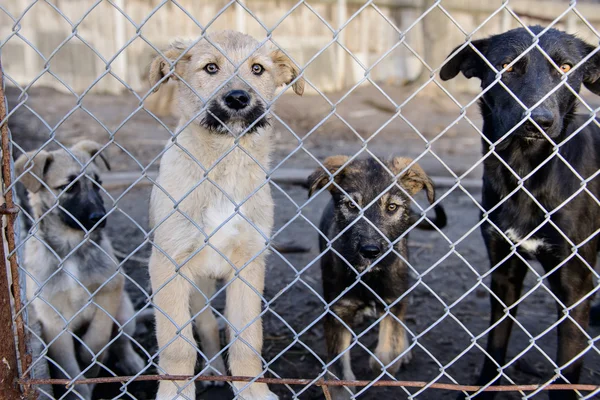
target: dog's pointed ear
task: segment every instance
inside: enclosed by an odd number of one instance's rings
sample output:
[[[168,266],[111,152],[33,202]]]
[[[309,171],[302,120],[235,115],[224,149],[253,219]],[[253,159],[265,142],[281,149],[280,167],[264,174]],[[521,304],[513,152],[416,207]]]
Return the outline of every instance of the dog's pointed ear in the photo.
[[[28,171],[19,180],[25,187],[28,190],[33,193],[38,192],[42,186],[42,182],[47,171],[53,159],[53,155],[45,150],[43,150],[38,153],[34,151],[21,155],[15,163],[15,170],[17,177],[21,176],[24,172]]]
[[[445,64],[440,71],[440,78],[445,81],[454,78],[461,71],[465,77],[469,79],[473,77],[481,78],[488,67],[487,65],[480,55],[473,50],[469,44],[456,54],[454,54],[461,46],[456,47],[450,54]],[[489,39],[481,39],[470,42],[476,48],[484,55],[489,45]]]
[[[190,53],[183,54],[187,49],[191,43],[184,41],[175,41],[164,51],[162,55],[159,55],[151,62],[149,70],[149,82],[155,93],[159,88],[161,86],[154,86],[170,72],[172,63],[176,61],[175,68],[175,73],[169,76],[174,80],[178,80],[178,76],[183,75],[185,64],[192,58]]]
[[[103,145],[91,140],[83,140],[72,146],[72,149],[81,151],[87,153],[92,157],[93,157],[102,149]],[[109,163],[102,153],[98,154],[98,156],[103,162],[107,169],[107,170],[111,171],[111,167]]]
[[[330,175],[338,171],[340,167],[348,161],[349,157],[344,155],[329,156],[323,163],[326,170],[320,167],[315,170],[308,178],[307,182],[309,189],[309,198],[312,197],[313,193],[318,190],[324,187],[329,181]],[[330,191],[334,186],[329,186]],[[340,177],[339,173],[336,177]]]
[[[585,87],[595,94],[600,96],[600,51],[596,51],[590,59],[588,59],[583,67],[584,75],[583,82]],[[584,52],[586,56],[595,50],[597,48],[584,42],[583,41],[584,48]]]
[[[420,166],[415,163],[407,170],[406,169],[413,161],[412,159],[403,157],[395,157],[392,162],[392,166],[391,170],[396,174],[403,172],[399,179],[399,184],[412,196],[424,189],[426,190],[429,203],[432,204],[435,200],[435,188],[433,182]]]
[[[274,74],[277,86],[287,85],[299,76],[300,71],[297,65],[282,51],[278,49],[276,49],[271,52],[271,56],[274,66],[275,71]],[[304,93],[304,87],[305,83],[303,78],[301,78],[296,80],[292,86],[293,89],[296,94],[301,95]]]

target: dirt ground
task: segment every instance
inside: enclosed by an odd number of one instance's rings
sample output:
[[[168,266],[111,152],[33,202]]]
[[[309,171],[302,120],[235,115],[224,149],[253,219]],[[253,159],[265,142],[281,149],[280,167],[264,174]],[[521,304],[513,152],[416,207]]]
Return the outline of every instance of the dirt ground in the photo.
[[[286,94],[279,99],[275,113],[282,121],[275,124],[276,138],[273,167],[292,168],[316,168],[315,156],[319,160],[336,153],[353,154],[363,148],[380,156],[395,154],[415,157],[427,150],[420,163],[430,175],[450,177],[457,174],[476,179],[480,177],[480,138],[475,128],[482,126],[475,104],[465,112],[471,123],[459,118],[461,107],[440,95],[417,96],[402,107],[400,116],[394,116],[385,97],[374,87],[360,87],[335,105],[344,93],[329,94],[329,101],[317,96],[298,97]],[[411,291],[407,320],[413,347],[414,360],[396,375],[397,380],[473,383],[484,357],[478,346],[485,346],[487,335],[479,336],[487,329],[489,316],[488,279],[478,280],[489,267],[483,242],[477,228],[479,190],[441,187],[437,190],[448,215],[448,226],[440,233],[414,230],[410,235]],[[320,272],[316,231],[304,218],[316,225],[329,195],[325,193],[307,203],[307,190],[297,185],[281,184],[273,187],[276,209],[276,240],[282,243],[291,242],[307,247],[309,252],[271,255],[269,259],[265,295],[269,307],[264,316],[265,340],[263,354],[271,375],[288,378],[317,378],[322,372],[326,357],[322,322],[324,303],[316,293],[321,293]],[[116,173],[157,169],[161,150],[170,134],[157,120],[139,107],[139,102],[131,93],[118,96],[87,95],[80,101],[69,95],[42,88],[30,90],[24,107],[15,90],[9,90],[10,109],[21,103],[9,121],[15,145],[14,152],[38,148],[50,140],[49,127],[57,127],[55,139],[68,146],[84,137],[107,143],[114,132],[114,142],[106,150]],[[518,325],[514,328],[509,351],[510,366],[504,371],[516,383],[540,383],[552,377],[556,346],[556,332],[550,328],[556,317],[555,302],[542,287],[530,293],[519,308]],[[107,228],[119,256],[135,251],[135,258],[124,263],[123,270],[130,279],[127,288],[138,309],[145,305],[150,287],[145,260],[150,252],[147,242],[149,185],[143,181],[131,186],[114,187],[106,204],[113,209]],[[368,368],[369,354],[362,348],[375,349],[377,327],[369,320],[355,329],[360,342],[352,348],[353,368],[357,379],[374,379],[379,376]],[[120,385],[97,385],[95,398],[153,399],[156,388],[154,383],[130,383],[122,389]],[[596,345],[587,352],[581,382],[598,384],[600,377],[599,327],[591,327],[589,333]],[[320,399],[324,396],[317,386],[273,386],[273,390],[282,398]],[[139,324],[135,337],[141,354],[153,354],[156,348],[152,320]],[[417,391],[398,388],[367,388],[357,399],[402,399]],[[228,388],[203,387],[198,385],[198,399],[219,399],[232,398]],[[385,92],[400,105],[412,92],[412,88],[384,86]],[[426,389],[415,399],[454,399],[454,392]],[[524,292],[528,293],[537,283],[535,273],[529,273]],[[467,104],[473,95],[455,94],[462,105]],[[522,398],[518,393],[497,396],[501,400]],[[162,118],[168,128],[177,125],[174,117]],[[224,294],[215,299],[215,307],[222,310]],[[118,373],[118,365],[109,361],[108,366]],[[151,366],[145,373],[156,373]],[[371,138],[365,147],[362,139]],[[534,397],[544,399],[547,395],[541,394]],[[425,140],[434,141],[428,147]]]

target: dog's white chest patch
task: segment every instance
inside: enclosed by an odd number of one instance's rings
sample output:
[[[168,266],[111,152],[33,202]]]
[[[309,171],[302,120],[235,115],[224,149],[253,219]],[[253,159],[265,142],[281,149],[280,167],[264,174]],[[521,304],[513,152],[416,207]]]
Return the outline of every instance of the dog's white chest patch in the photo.
[[[508,238],[515,244],[520,242],[520,249],[531,253],[535,253],[539,250],[547,247],[547,245],[543,239],[533,237],[526,240],[522,241],[523,237],[513,228],[509,228],[505,233]]]

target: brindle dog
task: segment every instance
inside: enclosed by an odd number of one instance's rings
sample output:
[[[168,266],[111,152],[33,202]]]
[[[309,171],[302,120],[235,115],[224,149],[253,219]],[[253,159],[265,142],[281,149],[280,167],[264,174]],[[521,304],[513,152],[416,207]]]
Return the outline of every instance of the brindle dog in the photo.
[[[346,155],[326,158],[324,164],[328,171],[319,168],[308,178],[309,196],[329,183],[329,173],[334,174],[334,182],[328,186],[332,199],[324,210],[320,224],[320,229],[326,237],[320,236],[320,250],[324,254],[321,262],[324,296],[334,312],[325,316],[325,330],[329,362],[339,357],[332,365],[330,372],[338,378],[354,380],[348,348],[351,344],[352,334],[346,327],[351,327],[357,317],[376,308],[380,317],[388,306],[389,311],[381,322],[378,343],[375,353],[377,359],[371,358],[371,367],[376,370],[384,369],[393,374],[404,364],[409,362],[411,358],[404,322],[408,284],[408,269],[403,260],[408,259],[407,230],[416,223],[410,209],[411,197],[425,188],[429,203],[435,202],[435,190],[432,182],[419,165],[406,158],[395,158],[384,165],[373,158],[352,161],[345,166],[349,159]],[[443,227],[447,221],[442,206],[435,206],[436,216],[434,223],[439,227]],[[334,398],[346,398],[350,396],[350,390],[340,387],[333,389]],[[356,283],[359,275],[361,282]]]

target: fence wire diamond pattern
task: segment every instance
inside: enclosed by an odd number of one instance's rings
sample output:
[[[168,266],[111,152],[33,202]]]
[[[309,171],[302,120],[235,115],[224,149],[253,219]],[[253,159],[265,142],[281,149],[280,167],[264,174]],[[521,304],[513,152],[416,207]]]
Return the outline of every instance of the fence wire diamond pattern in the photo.
[[[557,381],[569,383],[563,372],[572,363],[558,364],[549,338],[565,320],[577,325],[588,342],[580,355],[590,365],[581,379],[597,379],[600,356],[598,329],[581,326],[571,313],[579,305],[594,298],[600,277],[582,253],[599,231],[579,243],[567,236],[551,217],[581,193],[600,203],[590,188],[600,171],[585,177],[558,151],[589,125],[600,126],[597,119],[600,104],[570,85],[568,79],[599,53],[597,48],[570,69],[546,95],[529,106],[509,89],[503,77],[530,52],[538,51],[558,73],[562,68],[542,47],[539,39],[551,29],[585,30],[589,43],[596,45],[600,39],[591,10],[600,10],[595,2],[539,2],[557,13],[525,11],[522,2],[505,1],[479,6],[474,18],[460,1],[422,1],[418,6],[405,1],[218,1],[202,10],[194,2],[101,0],[85,2],[12,0],[0,5],[0,45],[8,107],[1,126],[11,126],[10,142],[3,139],[4,163],[12,163],[4,175],[5,217],[9,225],[16,221],[16,244],[9,228],[5,235],[12,274],[12,311],[20,362],[19,381],[26,392],[38,391],[40,398],[90,398],[93,387],[96,398],[151,398],[156,394],[156,381],[178,373],[162,369],[158,362],[165,349],[182,341],[193,348],[202,365],[193,376],[175,376],[182,399],[195,381],[238,382],[231,393],[241,396],[257,382],[265,382],[282,398],[346,397],[353,398],[439,398],[462,390],[469,397],[487,390],[515,390],[522,399],[539,396]],[[340,171],[363,158],[371,158],[393,176],[401,176],[418,163],[436,167],[437,200],[425,206],[419,198],[409,201],[417,214],[409,229],[394,240],[386,239],[387,249],[379,259],[393,255],[407,265],[411,278],[404,293],[390,304],[364,280],[372,269],[360,270],[332,245],[361,221],[384,238],[388,237],[366,213],[395,188],[412,195],[395,180],[368,204],[357,204],[359,216],[333,238],[319,228],[318,214],[331,187],[353,200],[336,178]],[[518,185],[490,210],[481,204],[477,177],[487,159],[494,158],[507,138],[528,122],[555,148],[550,156],[524,175],[498,156]],[[18,185],[35,173],[33,162],[60,148],[79,169],[59,189],[37,174],[34,184],[55,197],[41,215],[35,215]],[[532,117],[532,111],[565,87],[581,103],[580,112],[589,116],[584,124],[558,143]],[[210,43],[234,67],[232,75],[205,95],[176,68],[199,43]],[[239,131],[221,120],[208,104],[230,82],[240,82],[253,90],[266,106],[250,125]],[[270,99],[240,72],[242,65],[266,48],[277,49],[299,71]],[[491,87],[502,87],[523,110],[523,119],[496,141],[483,134],[476,108]],[[485,301],[475,299],[490,295],[502,304],[488,281],[510,257],[526,264],[529,277],[523,294],[514,304],[504,305],[504,317],[488,327],[489,310]],[[511,386],[492,386],[493,380],[477,387],[467,386],[483,358],[493,359],[484,346],[491,329],[510,319],[518,333],[518,350],[510,350],[507,363],[496,365],[498,376]],[[582,185],[555,209],[548,209],[528,190],[527,181],[554,159],[559,159]],[[449,59],[470,48],[496,73],[494,82],[476,94],[471,89],[443,83],[439,73],[452,49],[458,46]],[[546,215],[543,223],[517,239],[489,217],[516,194],[525,194]],[[217,121],[221,135],[232,136],[232,144],[206,165],[185,144],[182,133],[207,113]],[[531,45],[500,68],[485,58],[473,39],[521,26],[531,35]],[[544,271],[518,250],[530,244],[545,223],[553,227],[568,244],[572,252],[550,271]],[[175,149],[197,165],[204,176],[182,193],[170,193],[156,173],[160,159]],[[243,196],[233,195],[214,178],[228,158],[241,154],[255,164],[265,180]],[[574,304],[565,304],[547,282],[572,259],[588,268],[594,287]],[[200,294],[202,304],[183,325],[155,303],[162,288],[182,283]],[[233,221],[242,221],[257,232],[262,245],[240,264],[215,243]],[[204,250],[216,253],[234,272],[213,291],[200,287],[185,265]],[[207,229],[181,206],[207,185],[234,210]],[[357,278],[332,301],[325,300],[316,270],[329,251],[337,255]],[[171,217],[195,228],[203,243],[177,258],[155,241],[155,235]],[[83,182],[104,198],[106,213],[88,227],[64,201]],[[390,317],[407,332],[408,346],[391,360],[380,360],[372,346],[377,330]],[[376,299],[372,307],[382,313],[350,327],[334,307],[349,292],[359,289]],[[225,291],[233,295],[242,281],[260,301],[261,311],[237,326],[224,310]],[[224,374],[220,359],[241,343],[260,359],[262,371],[255,376],[233,378]],[[110,272],[101,284],[90,289],[68,261],[83,251],[111,260]],[[249,32],[257,39],[256,49],[238,62],[208,34],[224,27]],[[189,90],[204,106],[177,125],[165,110],[169,105],[154,106],[156,97],[177,96],[173,81]],[[51,215],[60,213],[76,223],[84,238],[67,250],[58,249],[44,232]],[[267,116],[276,130],[273,165],[266,164],[242,143]],[[327,358],[322,324],[331,317],[351,333],[349,346],[333,359]],[[105,326],[115,326],[111,340],[98,346],[73,328],[92,311],[104,318]],[[484,224],[511,246],[510,254],[489,269],[484,245],[475,238]],[[275,227],[271,232],[244,211],[267,188],[275,199]],[[56,268],[40,280],[23,262],[27,244],[33,242],[51,255]],[[83,298],[76,299],[81,308],[66,314],[48,296],[55,279],[65,279]],[[157,40],[156,21],[185,25],[189,40],[175,59],[165,48],[174,36]],[[114,284],[124,285],[136,309],[122,319],[99,298]],[[231,335],[214,354],[206,350],[201,323],[210,312]],[[175,272],[151,291],[146,271],[150,252],[171,262]],[[477,156],[458,161],[447,144],[458,126],[468,130]],[[75,374],[50,355],[50,347],[66,339],[72,341],[81,360]],[[85,125],[66,135],[77,117],[94,124],[94,140],[101,142],[83,161],[74,139],[87,138]],[[149,225],[147,216],[149,188],[169,199],[171,209]],[[305,168],[326,170],[328,182],[308,199],[302,184]],[[141,363],[131,376],[123,376],[123,365],[111,351],[126,341]],[[60,317],[53,338],[44,337],[34,314],[34,303]],[[153,323],[154,313],[172,324],[177,334],[157,347]],[[542,302],[536,313],[556,305],[563,314],[556,320],[535,315],[522,318],[512,312],[519,304],[524,315],[533,302]],[[268,255],[265,291],[248,281],[246,271]],[[62,37],[32,26],[44,9],[53,24],[68,26]],[[386,149],[413,159],[402,171],[391,171],[381,152]],[[345,363],[352,351],[357,382],[348,382],[333,373],[336,363]],[[160,80],[146,86],[149,63],[154,56],[167,61]],[[163,134],[158,148],[156,138],[124,140],[124,131],[143,131],[151,125]],[[120,107],[114,93],[125,93],[130,107],[125,118],[110,121],[111,107]],[[264,320],[264,349],[254,349],[246,333]],[[309,102],[321,103],[319,113],[287,95],[303,83]],[[91,35],[88,24],[102,17],[106,26],[93,28],[115,40],[109,47]],[[449,227],[439,229],[430,215],[442,204],[449,212]],[[78,55],[86,55],[93,78],[76,80]],[[379,99],[370,111],[348,110],[361,96]],[[334,172],[323,159],[342,151],[350,157]],[[443,106],[451,117],[435,128],[425,120]],[[106,154],[118,154],[115,172],[98,172]],[[576,385],[580,398],[593,398],[600,393],[598,385]],[[26,115],[37,130],[35,140],[26,138],[20,115]],[[50,85],[60,94],[45,94],[48,103],[36,101],[40,87]],[[376,360],[377,372],[366,375],[357,361]],[[393,365],[411,353],[416,358],[397,375]],[[410,304],[407,318],[398,318],[391,310],[403,302]],[[397,249],[409,232],[419,240],[409,241],[410,257]],[[429,43],[436,21],[444,20],[438,44]],[[27,169],[18,174],[13,163],[22,154],[27,154]],[[379,139],[402,129],[412,138],[404,145],[401,133],[382,143]],[[318,238],[325,242],[325,251],[302,247]],[[145,62],[135,59],[134,47],[153,54]],[[343,139],[327,139],[324,130],[345,131]],[[221,388],[209,385],[201,392],[212,398]],[[106,223],[111,242],[96,234]],[[432,107],[419,111],[426,117],[415,118],[414,105]],[[534,21],[545,25],[541,33],[528,28]],[[19,207],[19,219],[11,211],[13,194]],[[63,393],[55,394],[49,383],[64,385]],[[60,379],[48,381],[46,364]],[[433,228],[428,234],[415,231],[425,223]],[[142,154],[147,139],[157,150]],[[403,76],[387,70],[402,63]],[[370,34],[386,30],[388,42]],[[294,114],[308,113],[305,122],[292,119]],[[202,346],[189,334],[194,324]],[[285,24],[293,24],[298,44]],[[452,214],[460,212],[474,214],[473,218]],[[526,364],[532,353],[537,365]],[[97,113],[99,103],[110,111]],[[453,41],[443,40],[445,28]]]

